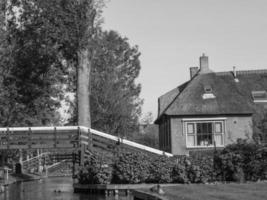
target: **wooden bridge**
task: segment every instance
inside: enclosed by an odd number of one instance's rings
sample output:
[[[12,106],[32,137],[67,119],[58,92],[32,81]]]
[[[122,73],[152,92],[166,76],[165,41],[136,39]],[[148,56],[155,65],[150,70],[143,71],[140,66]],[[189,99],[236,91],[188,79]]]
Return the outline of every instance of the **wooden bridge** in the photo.
[[[129,148],[149,152],[153,154],[172,156],[172,154],[168,153],[143,145],[134,142],[115,136],[92,129],[82,126],[63,126],[59,127],[14,127],[0,128],[0,150],[7,149],[17,149],[21,150],[42,149],[43,151],[50,152],[52,151],[57,152],[56,156],[62,160],[66,160],[73,163],[74,166],[77,162],[80,165],[84,165],[85,158],[87,153],[95,151],[102,149],[106,151],[111,152],[114,150],[114,146],[121,145],[127,148]],[[23,162],[23,164],[30,163],[28,162]]]

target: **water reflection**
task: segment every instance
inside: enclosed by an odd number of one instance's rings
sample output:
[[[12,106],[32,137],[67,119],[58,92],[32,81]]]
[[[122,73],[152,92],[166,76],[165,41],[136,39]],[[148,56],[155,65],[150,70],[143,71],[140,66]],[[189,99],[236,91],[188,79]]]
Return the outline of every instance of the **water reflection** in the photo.
[[[72,178],[60,177],[62,178],[50,178],[42,180],[36,181],[26,182],[14,184],[9,186],[8,190],[4,193],[0,193],[0,199],[3,200],[108,200],[112,200],[116,197],[109,197],[105,198],[104,196],[100,196],[84,194],[74,194],[72,186]],[[120,197],[116,199],[125,200],[130,200],[130,197],[126,198],[127,197]]]

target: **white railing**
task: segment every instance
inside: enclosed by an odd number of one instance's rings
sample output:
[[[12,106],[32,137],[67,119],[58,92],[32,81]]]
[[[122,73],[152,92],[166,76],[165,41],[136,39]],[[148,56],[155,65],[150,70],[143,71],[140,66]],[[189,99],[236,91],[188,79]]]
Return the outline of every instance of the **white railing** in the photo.
[[[47,155],[51,153],[49,152],[44,152],[46,153],[42,153],[36,156],[22,161],[22,163],[25,163],[33,160],[41,157]]]
[[[115,136],[105,133],[92,129],[90,129],[90,132],[95,135],[106,138],[111,140],[120,142],[121,144],[125,144],[129,146],[133,147],[146,151],[160,155],[165,155],[169,157],[172,157],[173,155],[169,153],[163,151],[150,147],[134,142]]]
[[[47,171],[48,170],[54,167],[60,166],[60,165],[66,161],[67,160],[63,160],[59,162],[57,162],[49,166],[46,166]]]

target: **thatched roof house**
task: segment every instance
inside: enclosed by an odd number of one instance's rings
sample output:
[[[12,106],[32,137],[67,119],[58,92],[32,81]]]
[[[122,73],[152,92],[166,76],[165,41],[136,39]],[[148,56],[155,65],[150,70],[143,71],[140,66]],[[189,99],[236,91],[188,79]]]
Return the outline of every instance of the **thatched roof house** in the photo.
[[[159,97],[158,104],[158,117],[155,122],[159,127],[160,148],[174,154],[188,154],[189,150],[197,149],[210,148],[215,146],[221,147],[233,142],[238,138],[251,138],[253,130],[252,115],[267,108],[267,70],[236,71],[235,68],[230,72],[221,72],[215,73],[210,70],[208,64],[208,57],[203,54],[200,58],[200,69],[197,67],[190,68],[191,79],[187,82]]]

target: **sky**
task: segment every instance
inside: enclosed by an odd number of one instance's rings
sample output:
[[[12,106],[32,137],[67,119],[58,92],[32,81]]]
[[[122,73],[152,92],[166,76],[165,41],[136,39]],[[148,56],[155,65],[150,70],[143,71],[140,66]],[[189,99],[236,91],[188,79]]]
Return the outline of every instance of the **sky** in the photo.
[[[157,118],[157,101],[158,97],[186,81],[190,80],[189,73],[189,67],[195,66],[199,66],[199,58],[204,52],[209,58],[209,66],[214,71],[231,71],[235,65],[237,70],[262,69],[267,69],[267,0],[109,0],[106,4],[103,13],[104,20],[103,27],[106,30],[116,30],[120,35],[128,38],[131,45],[138,45],[141,55],[140,59],[141,63],[141,68],[140,75],[136,81],[142,85],[142,91],[140,97],[144,99],[143,113],[152,112],[154,117]]]

